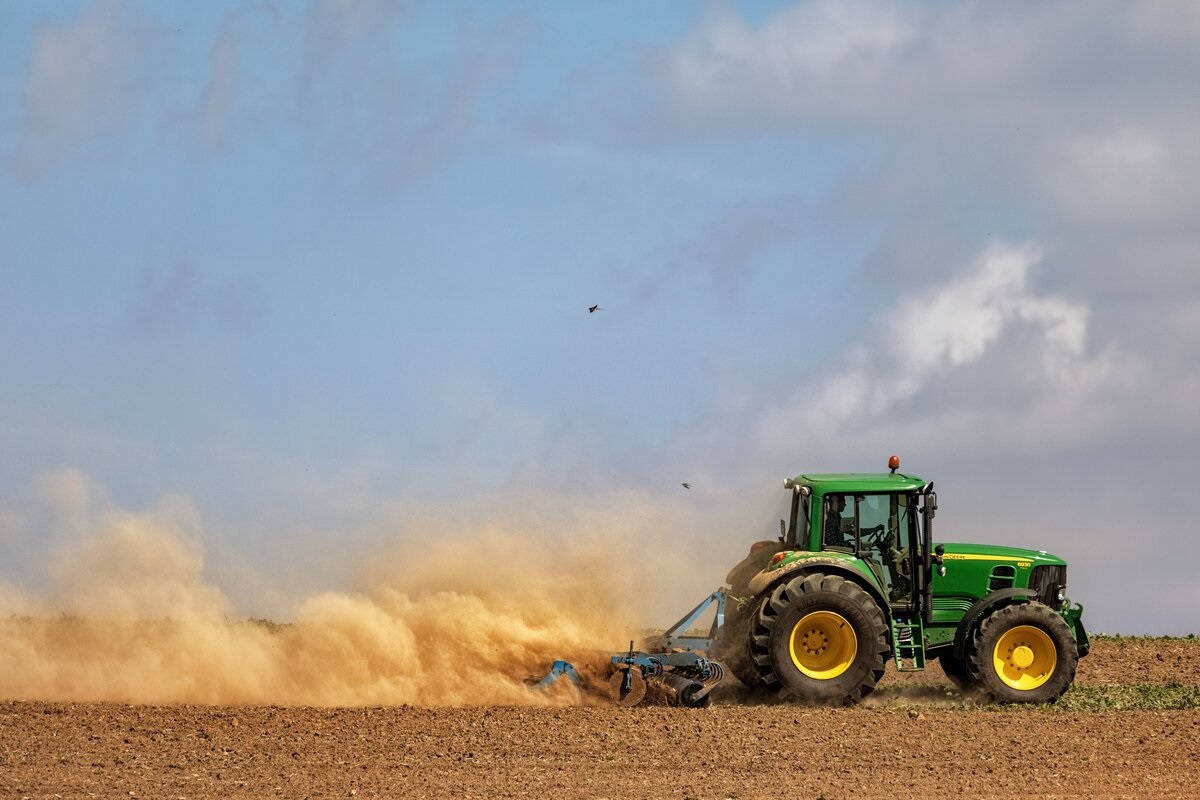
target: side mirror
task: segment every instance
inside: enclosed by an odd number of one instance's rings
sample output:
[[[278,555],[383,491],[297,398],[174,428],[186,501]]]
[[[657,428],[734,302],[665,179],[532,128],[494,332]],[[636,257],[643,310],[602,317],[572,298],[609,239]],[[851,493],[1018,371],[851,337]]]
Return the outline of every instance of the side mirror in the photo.
[[[935,517],[938,505],[936,492],[928,492],[925,497],[925,508],[928,515],[931,518]]]
[[[786,534],[786,524],[785,520],[781,518],[779,522],[780,524],[780,532],[779,541],[784,543]]]

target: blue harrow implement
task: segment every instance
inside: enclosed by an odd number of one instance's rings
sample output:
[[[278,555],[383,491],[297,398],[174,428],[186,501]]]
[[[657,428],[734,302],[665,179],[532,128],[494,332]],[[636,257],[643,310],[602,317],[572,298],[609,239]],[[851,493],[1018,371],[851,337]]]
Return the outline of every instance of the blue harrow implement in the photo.
[[[706,707],[711,701],[710,691],[724,678],[725,669],[720,663],[707,657],[724,625],[726,595],[721,589],[712,593],[686,615],[662,634],[644,642],[645,651],[636,650],[632,641],[627,652],[613,655],[610,660],[609,695],[621,706],[633,706],[645,699],[648,685],[659,685],[668,690],[668,696],[681,705],[695,708]],[[572,664],[561,660],[555,662],[551,672],[537,684],[537,688],[546,688],[565,674],[577,685],[581,684]],[[716,610],[710,630],[706,636],[687,635],[693,626],[714,604]]]

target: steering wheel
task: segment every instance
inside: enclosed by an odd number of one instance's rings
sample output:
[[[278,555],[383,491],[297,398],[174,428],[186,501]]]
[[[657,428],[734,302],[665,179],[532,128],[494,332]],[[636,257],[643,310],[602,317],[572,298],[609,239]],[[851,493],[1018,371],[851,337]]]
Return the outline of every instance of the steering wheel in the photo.
[[[870,528],[864,529],[860,532],[865,542],[870,537],[870,543],[878,545],[882,544],[887,541],[891,535],[884,524],[880,524]]]

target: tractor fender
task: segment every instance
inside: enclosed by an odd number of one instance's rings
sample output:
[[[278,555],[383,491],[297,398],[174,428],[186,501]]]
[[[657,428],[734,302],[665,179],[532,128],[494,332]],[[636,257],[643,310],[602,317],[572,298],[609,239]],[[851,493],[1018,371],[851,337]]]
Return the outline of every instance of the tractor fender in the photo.
[[[982,618],[996,608],[1003,605],[1008,605],[1014,601],[1022,602],[1037,597],[1037,591],[1026,588],[1009,587],[992,592],[975,602],[964,615],[956,631],[953,647],[954,656],[961,659],[965,657],[966,644],[971,631]]]
[[[766,567],[771,557],[780,551],[789,547],[781,542],[768,540],[757,542],[753,545],[748,555],[731,569],[726,577],[726,584],[735,589],[744,588],[752,578]]]
[[[857,584],[870,594],[883,612],[886,618],[890,618],[889,605],[879,589],[860,572],[841,559],[817,557],[799,560],[780,569],[772,570],[764,569],[751,579],[748,585],[750,597],[759,598],[770,592],[775,586],[800,574],[815,572],[839,575]]]

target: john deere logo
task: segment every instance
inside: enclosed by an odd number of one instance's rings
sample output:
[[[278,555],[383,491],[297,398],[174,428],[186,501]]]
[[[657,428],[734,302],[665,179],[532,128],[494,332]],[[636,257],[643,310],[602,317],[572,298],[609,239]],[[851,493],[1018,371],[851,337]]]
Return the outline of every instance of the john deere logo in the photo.
[[[1014,561],[1012,557],[994,555],[947,553],[942,557],[947,561],[958,560],[992,561],[1007,562]],[[1032,561],[1028,560],[1016,560],[1016,563],[1019,568],[1025,569],[1032,566]]]

